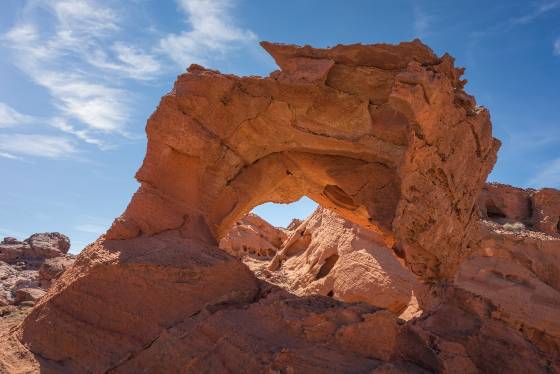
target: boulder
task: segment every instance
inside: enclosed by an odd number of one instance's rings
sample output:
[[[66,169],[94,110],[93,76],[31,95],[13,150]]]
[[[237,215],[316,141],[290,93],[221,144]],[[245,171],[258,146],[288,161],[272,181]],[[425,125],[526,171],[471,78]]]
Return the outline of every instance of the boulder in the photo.
[[[0,244],[22,244],[22,242],[17,240],[16,238],[12,237],[5,237]]]
[[[19,241],[14,238],[10,237],[5,238],[0,245],[0,260],[9,264],[15,264],[22,261],[26,262],[39,263],[48,258],[60,257],[66,254],[70,248],[70,241],[68,237],[62,234],[55,232],[50,233],[40,233],[34,234],[23,241]]]
[[[560,191],[552,188],[546,188],[537,191],[532,195],[533,217],[533,224],[536,229],[551,235],[560,235]]]
[[[318,294],[331,297],[348,302],[365,302],[380,308],[385,308],[399,314],[409,305],[415,293],[422,292],[422,286],[408,269],[401,265],[380,236],[348,221],[336,213],[319,207],[314,213],[289,234],[276,255],[270,263],[258,263],[254,261],[245,261],[261,278],[281,286],[298,295],[309,295]],[[268,266],[268,271],[261,270],[263,266]]]
[[[516,231],[505,230],[501,225],[481,220],[478,224],[477,236],[470,245],[475,250],[462,264],[454,282],[456,286],[473,294],[491,301],[495,309],[492,313],[493,318],[503,321],[522,333],[526,339],[532,342],[542,350],[551,354],[560,356],[560,322],[557,317],[560,313],[560,238],[527,229]]]
[[[16,304],[20,304],[24,302],[36,302],[45,295],[45,291],[39,288],[21,288],[16,291],[16,298],[15,300]]]
[[[249,213],[236,223],[230,231],[220,241],[219,245],[221,249],[237,257],[241,257],[250,254],[257,256],[269,257],[274,256],[281,246],[286,237],[285,232],[280,229],[273,226],[255,214]]]
[[[531,224],[531,218],[532,209],[530,197],[532,191],[497,183],[488,183],[483,187],[478,200],[478,205],[481,217],[487,219],[502,223],[511,222],[521,222],[527,224]]]
[[[67,253],[70,248],[70,241],[67,236],[56,232],[50,233],[40,233],[34,234],[25,240],[31,248],[31,255],[36,257],[47,258],[60,257]]]
[[[62,273],[74,263],[75,258],[67,255],[60,257],[50,258],[44,261],[39,268],[38,272],[39,274],[39,279],[41,287],[45,289],[48,289],[53,281],[59,277]]]
[[[17,290],[24,288],[35,288],[39,287],[38,271],[30,270],[19,270],[15,267],[3,262],[0,262],[0,296],[7,300],[8,302],[12,302],[15,298]]]
[[[14,264],[25,257],[29,250],[29,246],[24,243],[18,242],[19,243],[10,242],[6,243],[4,242],[0,244],[0,261],[11,264]]]
[[[523,189],[498,183],[489,183],[484,186],[481,192],[477,203],[481,218],[502,224],[509,223],[522,223],[534,230],[543,232],[549,235],[560,236],[560,191],[552,188],[544,188],[539,190],[531,189]]]

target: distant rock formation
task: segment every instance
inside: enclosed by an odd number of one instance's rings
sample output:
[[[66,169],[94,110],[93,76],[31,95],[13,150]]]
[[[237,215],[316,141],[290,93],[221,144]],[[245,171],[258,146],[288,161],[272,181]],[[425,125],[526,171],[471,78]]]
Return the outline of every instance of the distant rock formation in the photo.
[[[500,223],[512,223],[519,222],[535,230],[540,231],[555,236],[560,236],[560,191],[552,188],[544,188],[539,190],[531,189],[523,189],[502,184],[496,183],[489,183],[482,190],[478,203],[481,215],[480,217]]]
[[[305,220],[290,224],[290,229],[275,228],[254,214],[249,214],[235,224],[231,231],[220,241],[220,248],[241,258],[258,277],[281,287],[301,296],[318,295],[330,296],[345,302],[366,302],[371,305],[389,310],[398,314],[402,313],[411,303],[417,307],[415,293],[422,292],[423,288],[410,271],[400,264],[379,235],[350,222],[333,212],[323,208],[317,208],[315,212]]]
[[[22,241],[20,241],[12,237],[6,237],[0,244],[0,261],[10,264],[15,264],[20,261],[24,261],[28,263],[42,262],[48,258],[60,257],[66,254],[70,248],[70,241],[68,237],[55,231],[54,233],[37,233]]]
[[[234,224],[233,228],[220,240],[219,245],[221,249],[237,257],[242,257],[248,254],[253,254],[260,257],[273,257],[282,245],[286,238],[286,232],[273,226],[255,214],[250,213]]]
[[[70,247],[70,241],[68,237],[55,231],[54,233],[42,233],[34,234],[22,241],[12,237],[6,237],[0,243],[0,306],[27,303],[27,306],[32,305],[42,296],[49,287],[52,281],[74,262],[74,256],[67,254]]]

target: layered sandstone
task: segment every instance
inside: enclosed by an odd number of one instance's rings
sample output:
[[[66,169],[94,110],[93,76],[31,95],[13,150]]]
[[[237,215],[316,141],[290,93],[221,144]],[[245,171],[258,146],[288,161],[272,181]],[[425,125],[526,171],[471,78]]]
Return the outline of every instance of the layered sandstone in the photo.
[[[73,263],[75,257],[67,253],[70,247],[70,241],[68,237],[59,233],[38,233],[22,241],[12,237],[4,238],[0,244],[0,298],[0,373],[33,373],[39,371],[37,360],[12,334],[15,328],[30,311],[31,307],[44,296],[48,287],[61,273]],[[51,269],[47,273],[44,269]]]
[[[243,261],[259,278],[277,285],[299,296],[318,295],[329,296],[345,302],[364,302],[374,306],[387,309],[398,314],[404,311],[408,305],[416,299],[415,293],[423,292],[423,288],[410,271],[401,265],[379,235],[347,220],[335,213],[323,208],[318,208],[313,214],[290,230],[275,229],[279,233],[284,233],[285,237],[282,242],[274,247],[275,257],[258,255],[262,253],[269,253],[269,241],[261,242],[253,239],[254,235],[239,236],[239,227],[247,227],[246,231],[260,233],[259,226],[249,224],[256,217],[252,214],[241,220],[221,242],[221,248],[227,250],[233,246],[249,248],[244,254]],[[269,226],[267,231],[260,234],[269,237],[273,228]]]
[[[107,240],[121,240],[153,235],[168,230],[179,230],[189,237],[204,229],[209,237],[221,239],[236,221],[256,206],[267,201],[290,202],[306,195],[350,220],[382,235],[387,245],[399,252],[414,273],[425,279],[452,278],[461,257],[465,254],[468,234],[475,215],[474,204],[479,191],[495,160],[499,142],[492,138],[488,112],[463,90],[462,70],[454,68],[451,56],[438,57],[419,41],[395,45],[355,45],[321,49],[266,43],[262,44],[282,69],[265,78],[226,75],[195,65],[178,78],[172,92],[164,97],[147,124],[148,148],[144,163],[136,175],[141,184],[128,207],[107,233]]]
[[[37,233],[22,241],[12,237],[6,237],[0,243],[0,306],[11,304],[18,304],[23,301],[37,301],[41,290],[47,289],[52,281],[58,277],[63,271],[73,263],[75,256],[67,254],[70,247],[70,241],[68,237],[55,231],[54,233]],[[52,264],[57,264],[57,270],[46,273],[45,269],[52,268]],[[23,289],[28,290],[24,293],[19,291]]]
[[[463,261],[454,281],[456,286],[489,301],[493,305],[492,318],[504,321],[543,351],[547,352],[554,357],[560,357],[560,285],[560,238],[525,229],[514,231],[506,229],[501,225],[487,221],[480,221],[477,235],[472,244],[474,251],[468,258]]]
[[[226,75],[194,65],[178,79],[172,92],[165,96],[147,124],[148,151],[137,177],[141,184],[123,215],[116,220],[107,234],[88,247],[44,296],[18,330],[1,338],[13,343],[14,350],[1,352],[0,361],[9,364],[33,354],[35,369],[65,372],[306,372],[462,372],[554,372],[560,369],[556,347],[556,326],[548,313],[555,304],[554,272],[544,266],[549,259],[535,251],[527,262],[523,249],[498,251],[521,268],[501,267],[488,251],[493,233],[480,235],[476,200],[495,159],[499,143],[492,137],[488,112],[463,91],[462,72],[448,55],[439,58],[419,41],[395,45],[357,45],[320,49],[263,43],[282,69],[265,78]],[[321,233],[328,245],[302,246],[301,237],[284,241],[269,272],[290,268],[315,289],[342,294],[341,288],[331,288],[344,274],[342,257],[369,262],[343,240],[363,238],[368,246],[394,252],[428,289],[422,296],[423,314],[406,322],[394,313],[363,302],[350,303],[319,295],[297,296],[259,279],[236,258],[218,249],[218,242],[251,208],[266,201],[291,202],[305,194],[338,215],[323,214],[340,235],[329,235],[310,220],[300,225]],[[549,232],[556,222],[553,192],[535,197],[532,213]],[[534,308],[512,310],[504,300],[519,296],[515,302],[535,302]],[[536,292],[511,293],[507,287],[525,287]],[[379,270],[380,282],[390,273]],[[522,204],[511,210],[519,217]],[[289,243],[303,247],[300,254]],[[544,313],[530,320],[531,313]]]
[[[481,217],[490,220],[500,223],[509,223],[520,222],[532,229],[546,233],[553,236],[560,236],[560,191],[552,188],[544,188],[539,190],[531,189],[524,189],[497,183],[488,183],[482,190],[478,202]]]
[[[219,242],[219,247],[234,256],[242,258],[244,255],[251,254],[260,257],[270,257],[275,255],[282,245],[286,238],[288,230],[282,230],[271,225],[256,214],[250,213],[235,223],[233,227]]]
[[[70,248],[70,241],[68,237],[57,232],[51,233],[37,233],[22,241],[12,237],[5,237],[0,244],[0,261],[10,264],[16,264],[17,262],[36,263],[42,263],[45,259],[64,256]]]

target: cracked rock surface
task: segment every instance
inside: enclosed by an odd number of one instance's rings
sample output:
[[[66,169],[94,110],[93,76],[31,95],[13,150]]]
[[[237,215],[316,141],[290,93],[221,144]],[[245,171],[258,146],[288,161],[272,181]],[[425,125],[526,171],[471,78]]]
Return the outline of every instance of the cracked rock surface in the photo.
[[[438,56],[418,40],[397,45],[350,45],[324,49],[267,43],[262,44],[281,68],[267,77],[237,77],[193,65],[180,77],[147,122],[147,154],[136,176],[141,185],[126,209],[107,232],[79,255],[74,265],[63,273],[20,325],[2,336],[0,360],[5,366],[26,358],[35,372],[174,372],[397,373],[556,372],[559,367],[554,323],[549,317],[528,321],[530,314],[554,304],[550,290],[540,283],[555,284],[554,274],[535,251],[526,262],[518,251],[500,251],[523,267],[510,271],[484,262],[493,256],[485,233],[480,238],[478,195],[496,159],[499,142],[493,138],[488,110],[479,107],[463,88],[465,84],[450,55]],[[392,305],[383,310],[361,300],[346,302],[322,295],[294,295],[257,277],[238,259],[218,249],[218,243],[238,220],[262,202],[293,202],[305,194],[345,220],[373,233],[380,246],[395,254],[427,289],[421,296],[422,314],[407,320],[398,317]],[[513,314],[502,302],[513,295],[484,285],[496,280],[535,288],[540,306]],[[345,252],[343,243],[332,238],[342,252],[309,252],[312,275],[325,284]],[[549,227],[554,221],[552,204],[542,203],[542,214],[553,220],[539,219]],[[469,261],[481,261],[489,269],[484,277]],[[346,223],[333,218],[332,225],[344,228]],[[531,293],[522,293],[524,302],[531,302]]]

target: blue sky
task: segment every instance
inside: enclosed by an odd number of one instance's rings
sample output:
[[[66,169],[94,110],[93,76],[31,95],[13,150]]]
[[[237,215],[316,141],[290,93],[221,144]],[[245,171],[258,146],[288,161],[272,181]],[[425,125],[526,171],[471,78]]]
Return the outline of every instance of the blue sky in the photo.
[[[447,51],[456,57],[458,66],[466,66],[467,91],[491,111],[495,136],[503,141],[498,163],[489,179],[524,187],[560,187],[560,0],[494,1],[367,1],[291,0],[280,1],[218,0],[1,0],[0,10],[0,235],[26,237],[33,232],[59,231],[71,236],[74,253],[95,239],[125,207],[137,186],[133,176],[145,153],[144,124],[163,94],[171,89],[175,77],[192,62],[239,75],[266,75],[276,69],[274,62],[258,45],[258,41],[267,40],[324,47],[344,43],[398,42],[419,37],[440,55]],[[289,207],[268,205],[257,208],[257,212],[276,225],[286,225],[293,216],[305,217],[315,206],[306,199]]]

